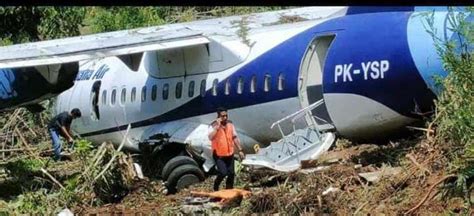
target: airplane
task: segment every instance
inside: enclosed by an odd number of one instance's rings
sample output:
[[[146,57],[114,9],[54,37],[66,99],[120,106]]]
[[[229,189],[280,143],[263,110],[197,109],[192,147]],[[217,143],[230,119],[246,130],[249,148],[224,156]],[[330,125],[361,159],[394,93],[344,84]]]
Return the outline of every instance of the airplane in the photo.
[[[446,7],[307,7],[239,16],[235,16],[98,34],[22,45],[34,50],[38,47],[50,51],[46,57],[33,53],[26,57],[19,54],[6,61],[0,61],[0,67],[19,67],[78,62],[79,68],[72,87],[57,96],[55,111],[60,112],[78,108],[82,111],[82,117],[74,121],[72,128],[76,133],[98,144],[106,140],[119,144],[125,138],[124,148],[133,151],[151,151],[157,162],[158,173],[172,191],[203,179],[214,164],[207,135],[208,126],[216,117],[216,108],[227,107],[246,152],[252,152],[255,144],[266,145],[281,138],[280,132],[269,127],[274,122],[321,100],[325,103],[312,111],[320,130],[335,132],[340,136],[352,139],[371,139],[398,131],[405,126],[421,120],[421,113],[428,113],[434,109],[434,100],[438,91],[433,76],[447,76],[431,35],[427,34],[427,14],[432,14],[437,35],[445,41],[456,40],[457,35],[449,31],[448,13],[461,13],[462,9],[449,12]],[[296,127],[304,127],[307,119],[296,123]],[[9,51],[21,50],[23,47],[11,46]],[[283,124],[283,130],[290,130],[293,125]],[[59,50],[58,46],[68,48]]]

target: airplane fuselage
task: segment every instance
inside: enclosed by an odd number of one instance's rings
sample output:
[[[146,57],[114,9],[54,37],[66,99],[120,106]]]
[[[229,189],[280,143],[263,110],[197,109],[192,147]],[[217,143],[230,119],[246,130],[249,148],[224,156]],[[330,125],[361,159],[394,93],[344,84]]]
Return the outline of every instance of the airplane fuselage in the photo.
[[[340,135],[352,138],[368,138],[394,131],[417,120],[420,114],[432,110],[435,93],[433,75],[445,75],[431,37],[422,27],[424,18],[416,11],[405,11],[351,14],[343,7],[316,9],[306,21],[283,24],[258,22],[266,16],[234,17],[170,25],[166,27],[169,31],[193,30],[201,32],[210,42],[184,45],[158,51],[149,51],[136,55],[114,57],[82,62],[74,87],[61,94],[57,100],[56,112],[79,108],[84,116],[73,122],[73,130],[97,143],[108,139],[119,144],[128,125],[132,125],[127,145],[128,149],[138,149],[137,143],[157,134],[169,134],[175,142],[190,143],[195,146],[208,146],[207,128],[216,116],[215,111],[220,106],[227,108],[247,151],[256,143],[266,144],[281,138],[280,132],[269,127],[272,123],[323,98],[325,104],[312,113],[320,118],[318,122],[321,129],[336,130]],[[435,25],[446,31],[446,11],[435,11]],[[282,127],[288,131],[294,126],[288,123]],[[247,25],[247,32],[242,36],[242,25]],[[453,37],[451,33],[442,32],[449,39]],[[296,127],[304,126],[304,122],[297,122]]]

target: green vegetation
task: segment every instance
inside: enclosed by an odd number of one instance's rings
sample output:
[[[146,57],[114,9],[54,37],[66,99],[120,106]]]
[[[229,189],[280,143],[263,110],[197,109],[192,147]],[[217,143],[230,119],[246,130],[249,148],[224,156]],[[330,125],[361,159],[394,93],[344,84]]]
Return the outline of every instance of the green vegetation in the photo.
[[[288,7],[32,7],[23,6],[19,7],[0,7],[0,30],[0,45],[6,45],[67,37],[95,33],[112,31],[167,24],[234,15],[238,15],[284,9]]]
[[[459,38],[460,43],[449,41],[445,42],[436,36],[432,23],[428,16],[428,30],[435,39],[438,52],[443,59],[445,70],[449,72],[447,77],[439,80],[440,86],[443,90],[436,101],[437,109],[428,127],[437,131],[433,140],[416,140],[412,143],[402,141],[401,147],[395,144],[391,147],[382,147],[373,153],[368,151],[360,157],[353,158],[349,165],[325,171],[324,175],[312,174],[306,177],[296,176],[288,178],[273,191],[270,188],[242,204],[240,209],[249,214],[259,212],[268,213],[272,211],[296,214],[312,210],[321,213],[348,214],[356,212],[372,213],[378,209],[395,212],[400,214],[414,206],[427,191],[427,178],[438,180],[450,174],[455,175],[456,181],[445,181],[444,199],[450,201],[455,197],[462,198],[464,210],[472,207],[470,197],[473,188],[474,172],[474,84],[473,52],[474,28],[472,21],[467,22],[466,17],[473,17],[474,7],[466,7],[466,14],[450,15],[448,21]],[[60,165],[42,158],[29,156],[16,158],[7,162],[4,167],[13,180],[4,182],[0,187],[3,192],[0,196],[9,202],[0,201],[0,213],[55,215],[64,207],[79,206],[99,206],[123,197],[129,190],[130,180],[128,163],[123,163],[129,159],[122,153],[118,154],[117,162],[104,171],[105,166],[116,152],[109,144],[95,149],[88,140],[78,140],[74,146],[79,160],[74,165],[78,172],[59,180],[64,188],[57,186],[41,173],[40,169]],[[79,35],[190,21],[225,16],[284,9],[283,7],[0,7],[0,45],[5,45],[75,36]],[[395,178],[385,179],[374,185],[365,184],[353,173],[357,172],[353,166],[362,162],[372,158],[371,165],[382,166],[388,163],[406,168],[407,172]],[[51,112],[52,103],[49,102],[47,112],[38,115],[18,112],[26,124],[18,129],[32,145],[39,148],[38,143],[49,140],[45,131],[33,136],[27,136],[29,127],[44,127]],[[346,188],[349,193],[330,195],[321,199],[320,194],[329,187]],[[246,19],[236,23],[238,34],[248,45]],[[13,112],[8,112],[0,116],[0,125],[7,125]],[[339,149],[351,148],[353,144],[346,140],[341,140],[336,144]],[[445,203],[437,200],[434,194],[430,199],[432,206],[445,207]],[[302,18],[296,17],[282,17],[278,23],[288,23]],[[236,185],[243,186],[247,179],[238,178]],[[156,198],[158,193],[146,191],[136,197],[149,193]],[[241,166],[237,164],[238,177],[242,173]],[[14,139],[10,145],[20,145]],[[164,209],[162,213],[166,214],[169,209]]]
[[[465,13],[460,13],[456,14],[451,12],[448,17],[448,22],[452,26],[451,30],[456,34],[455,41],[444,41],[436,36],[436,30],[433,26],[432,17],[427,18],[429,26],[428,31],[434,38],[438,53],[442,56],[444,67],[448,74],[446,78],[437,80],[442,89],[441,94],[436,102],[437,111],[430,126],[435,124],[436,130],[436,143],[444,149],[450,160],[449,166],[450,172],[457,175],[457,180],[450,192],[453,195],[459,195],[464,196],[467,207],[471,206],[469,195],[474,177],[474,58],[473,54],[474,30],[474,24],[471,19],[474,15],[474,7],[467,7]]]
[[[79,35],[79,30],[85,15],[85,8],[75,7],[32,7],[23,6],[19,7],[0,7],[0,29],[3,29],[0,33],[0,45],[6,45],[59,38]]]

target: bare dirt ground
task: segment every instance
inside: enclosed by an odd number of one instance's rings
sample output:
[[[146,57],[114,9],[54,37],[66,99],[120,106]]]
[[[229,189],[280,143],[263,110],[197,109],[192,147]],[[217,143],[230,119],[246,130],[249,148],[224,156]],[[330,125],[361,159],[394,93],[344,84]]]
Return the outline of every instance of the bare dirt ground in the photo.
[[[356,215],[389,215],[412,214],[420,215],[473,214],[473,209],[466,209],[463,197],[449,189],[458,178],[448,175],[448,161],[446,156],[450,149],[445,149],[426,138],[423,133],[408,139],[402,139],[379,144],[355,144],[342,139],[338,140],[332,149],[316,161],[307,161],[303,163],[304,169],[291,173],[282,173],[266,170],[251,170],[241,169],[236,180],[236,187],[250,190],[252,195],[238,204],[228,208],[204,207],[193,209],[190,213],[218,214],[222,213],[239,215],[280,213],[286,215],[305,214]],[[68,188],[70,180],[84,172],[84,162],[75,154],[69,160],[54,162],[50,160],[51,146],[44,130],[46,122],[40,115],[36,122],[25,122],[27,111],[19,109],[11,113],[8,118],[2,120],[3,125],[0,143],[0,214],[4,208],[9,213],[22,207],[22,212],[29,213],[30,209],[47,208],[50,196],[57,196],[61,184]],[[118,195],[106,184],[99,185],[99,189],[107,189],[108,201],[95,202],[101,195],[99,190],[82,195],[83,201],[73,206],[67,206],[77,215],[173,215],[191,211],[184,208],[185,201],[191,197],[191,191],[210,191],[215,177],[211,176],[201,183],[192,186],[173,195],[164,195],[161,180],[152,179],[134,180],[123,194]],[[111,155],[96,163],[98,172]],[[56,183],[44,173],[38,170],[42,167],[60,183]],[[472,188],[468,188],[471,202],[474,196]],[[58,208],[47,211],[57,214]],[[128,168],[118,163],[116,168]],[[78,182],[79,187],[85,182]],[[40,191],[45,191],[42,196]]]
[[[443,165],[445,159],[442,155],[442,150],[430,145],[422,140],[402,140],[398,142],[391,142],[385,145],[366,144],[344,147],[338,147],[330,151],[317,161],[309,161],[304,164],[305,169],[297,172],[289,173],[280,173],[272,171],[240,171],[237,182],[239,187],[252,191],[250,198],[246,199],[237,207],[217,210],[229,214],[269,214],[280,213],[293,215],[306,213],[315,214],[346,215],[350,214],[371,215],[392,215],[409,214],[426,215],[454,213],[463,213],[463,202],[461,198],[455,198],[446,199],[441,189],[441,183],[448,183],[451,179],[446,175]],[[106,214],[147,214],[154,213],[158,215],[183,213],[183,204],[185,199],[191,196],[191,190],[210,191],[212,187],[213,176],[204,182],[190,187],[173,195],[164,196],[160,192],[162,187],[159,181],[144,182],[128,195],[119,203],[96,207],[74,208],[74,212],[93,215]],[[374,172],[382,170],[388,170],[393,167],[400,167],[401,173],[382,175],[378,181],[369,181],[358,175],[361,173]],[[200,212],[211,213],[216,210],[208,209]],[[464,209],[464,214],[472,214],[472,209],[467,213]],[[318,165],[322,170],[315,169]]]

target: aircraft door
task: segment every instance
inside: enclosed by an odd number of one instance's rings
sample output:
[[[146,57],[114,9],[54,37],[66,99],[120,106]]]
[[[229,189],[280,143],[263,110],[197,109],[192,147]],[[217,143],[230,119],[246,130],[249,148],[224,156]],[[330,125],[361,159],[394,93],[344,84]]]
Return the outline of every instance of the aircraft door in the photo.
[[[94,120],[98,120],[100,119],[99,104],[99,95],[100,91],[101,81],[97,81],[93,83],[91,90],[91,119]]]
[[[319,100],[323,99],[322,76],[327,53],[331,44],[335,37],[335,35],[325,35],[316,37],[309,45],[303,59],[300,69],[298,88],[300,102],[302,107],[306,107],[314,103]],[[324,104],[312,110],[313,116],[316,116],[316,123],[319,125],[320,129],[333,129],[334,127],[327,111],[325,104]],[[310,124],[310,118],[305,120]]]

